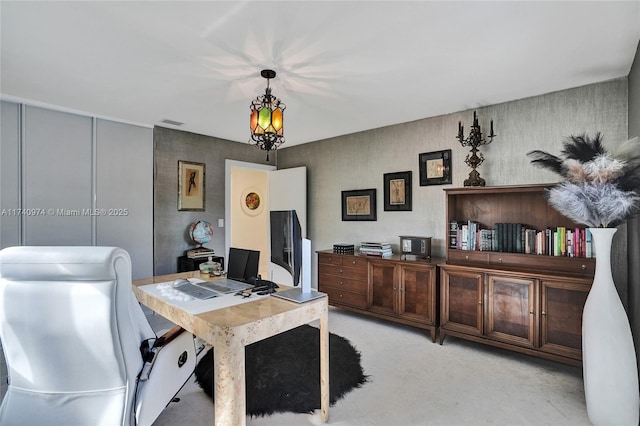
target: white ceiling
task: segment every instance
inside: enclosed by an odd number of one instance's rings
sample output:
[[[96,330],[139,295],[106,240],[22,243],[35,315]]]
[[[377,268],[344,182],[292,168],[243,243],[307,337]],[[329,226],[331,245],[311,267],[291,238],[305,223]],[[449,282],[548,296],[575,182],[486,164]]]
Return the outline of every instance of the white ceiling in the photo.
[[[640,1],[553,2],[325,1],[265,1],[22,2],[1,1],[0,90],[3,98],[54,106],[140,124],[158,125],[163,118],[186,123],[180,129],[241,142],[248,142],[249,103],[266,88],[266,80],[260,77],[260,69],[273,68],[278,76],[270,82],[274,94],[285,103],[285,147],[345,134],[488,105],[626,76],[629,72],[640,37]]]

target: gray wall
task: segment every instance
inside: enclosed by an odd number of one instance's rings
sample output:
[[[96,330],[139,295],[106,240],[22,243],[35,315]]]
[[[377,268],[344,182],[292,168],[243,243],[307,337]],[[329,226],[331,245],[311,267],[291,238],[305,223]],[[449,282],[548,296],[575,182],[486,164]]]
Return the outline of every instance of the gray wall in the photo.
[[[152,275],[153,203],[152,163],[153,159],[152,129],[83,115],[11,102],[2,101],[0,109],[2,119],[0,207],[6,211],[0,216],[0,248],[15,245],[106,245],[123,247],[131,255],[133,278],[142,278]],[[21,208],[26,214],[12,214]]]
[[[638,362],[640,368],[640,264],[638,260],[640,257],[640,216],[636,215],[634,219],[630,220],[628,224],[628,233],[629,243],[627,256],[629,263],[629,294],[628,298],[629,306],[628,311],[633,334]],[[628,79],[628,108],[629,128],[628,132],[630,137],[636,136],[640,137],[640,43],[639,43],[636,54]]]
[[[199,220],[210,222],[214,227],[214,237],[206,246],[213,249],[217,255],[227,257],[225,253],[225,231],[218,226],[218,219],[225,218],[225,160],[228,159],[263,164],[274,164],[278,155],[271,153],[270,162],[266,162],[266,153],[257,149],[251,145],[156,126],[154,130],[154,244],[154,267],[155,275],[174,273],[177,271],[177,257],[184,255],[185,250],[195,247],[195,243],[188,236],[188,226]],[[178,160],[205,163],[205,211],[178,211],[177,205],[178,189]]]
[[[473,109],[454,113],[282,149],[278,169],[306,165],[308,172],[308,210],[309,232],[313,250],[330,249],[335,242],[358,243],[367,240],[391,242],[397,252],[400,235],[431,236],[434,255],[445,255],[445,186],[419,186],[419,153],[452,149],[453,184],[448,187],[461,187],[471,170],[463,163],[468,150],[461,147],[455,138],[459,119],[463,122],[467,135],[473,116]],[[533,167],[525,154],[534,148],[559,154],[563,138],[572,134],[601,131],[604,135],[605,147],[612,148],[627,139],[627,78],[620,79],[561,91],[477,109],[481,126],[486,130],[492,118],[497,136],[491,144],[480,149],[486,159],[478,170],[489,186],[502,185],[556,182],[559,178],[548,171]],[[383,210],[383,173],[411,170],[413,178],[413,210],[409,212],[388,212]],[[377,222],[341,222],[341,190],[377,188]],[[626,262],[623,258],[622,275],[616,279],[626,301]],[[313,270],[317,268],[315,256]]]

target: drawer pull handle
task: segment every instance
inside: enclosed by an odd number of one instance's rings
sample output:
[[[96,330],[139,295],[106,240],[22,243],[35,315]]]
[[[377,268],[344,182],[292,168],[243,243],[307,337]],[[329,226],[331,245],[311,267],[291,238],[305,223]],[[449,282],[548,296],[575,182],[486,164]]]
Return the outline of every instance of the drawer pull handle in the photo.
[[[343,298],[343,294],[339,294],[339,298]]]
[[[541,315],[547,315],[547,314],[544,310],[543,312],[542,310]]]
[[[343,285],[343,282],[341,281],[340,280],[339,285]]]
[[[469,260],[469,256],[467,254],[465,257],[465,260]]]
[[[498,260],[498,263],[502,263],[502,258],[498,258],[497,262]]]
[[[534,312],[532,311],[530,311],[530,315],[534,315]]]
[[[584,264],[582,264],[581,267],[582,270],[586,270],[586,265]]]
[[[339,271],[342,275],[343,271],[341,268]]]
[[[478,304],[481,305],[482,305],[482,301],[478,301]]]
[[[352,264],[354,264],[355,266],[356,262],[355,259],[354,261],[353,259]]]

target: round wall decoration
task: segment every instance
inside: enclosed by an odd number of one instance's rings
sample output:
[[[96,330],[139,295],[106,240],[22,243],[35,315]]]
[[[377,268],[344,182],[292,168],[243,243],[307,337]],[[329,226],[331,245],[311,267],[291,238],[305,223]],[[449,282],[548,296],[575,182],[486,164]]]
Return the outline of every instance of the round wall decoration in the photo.
[[[264,201],[258,190],[254,188],[248,188],[243,191],[240,200],[242,209],[247,215],[254,216],[259,214],[263,210],[265,199]]]

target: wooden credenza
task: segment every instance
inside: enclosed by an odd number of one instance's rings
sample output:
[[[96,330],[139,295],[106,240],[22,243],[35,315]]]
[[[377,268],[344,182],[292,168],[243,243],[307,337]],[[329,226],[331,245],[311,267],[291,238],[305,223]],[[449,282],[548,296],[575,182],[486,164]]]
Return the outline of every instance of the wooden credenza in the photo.
[[[487,344],[565,363],[580,366],[582,357],[581,344],[582,311],[591,286],[591,279],[578,276],[538,273],[524,270],[492,268],[462,265],[441,264],[441,315],[440,344],[447,334]]]
[[[418,260],[404,260],[398,255],[388,258],[380,258],[334,253],[330,250],[318,251],[318,286],[320,291],[329,295],[329,304],[371,316],[429,330],[433,341],[436,342],[436,330],[438,326],[438,282],[437,263],[444,259]]]

